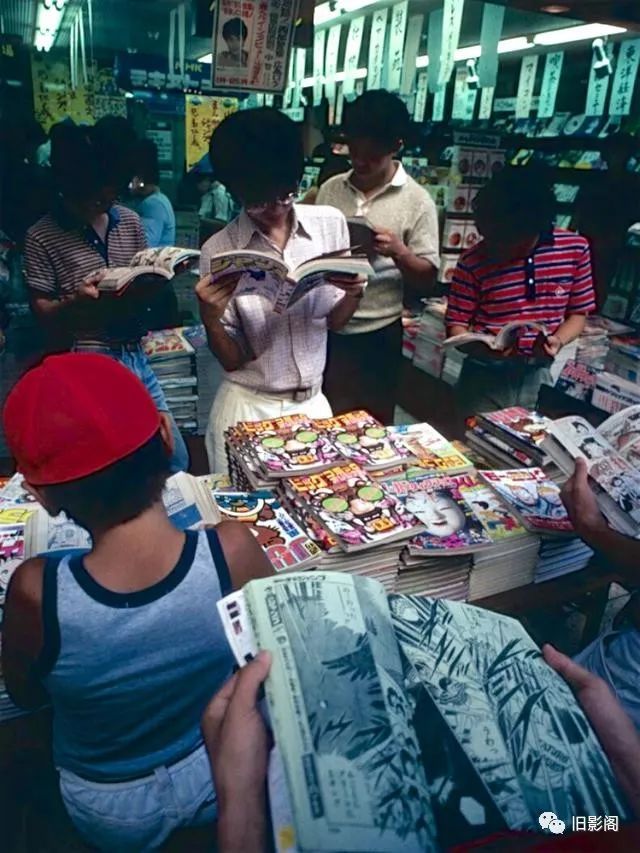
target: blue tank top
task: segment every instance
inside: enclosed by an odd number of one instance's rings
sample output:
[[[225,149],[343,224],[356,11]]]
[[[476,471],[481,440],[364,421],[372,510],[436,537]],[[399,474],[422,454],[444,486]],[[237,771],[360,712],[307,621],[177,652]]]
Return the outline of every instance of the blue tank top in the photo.
[[[43,596],[44,643],[38,669],[53,705],[53,743],[55,764],[89,780],[104,782],[122,781],[150,774],[155,768],[178,761],[201,745],[200,719],[207,702],[232,671],[233,660],[216,607],[216,601],[230,591],[229,571],[215,530],[187,533],[183,551],[174,569],[156,585],[130,593],[117,593],[100,586],[84,568],[82,556],[68,556],[58,562],[48,561],[44,573]]]

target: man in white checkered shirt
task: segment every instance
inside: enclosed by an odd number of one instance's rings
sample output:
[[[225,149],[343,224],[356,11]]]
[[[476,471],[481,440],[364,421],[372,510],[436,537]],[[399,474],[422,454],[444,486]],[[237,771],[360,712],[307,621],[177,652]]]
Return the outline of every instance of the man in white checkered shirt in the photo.
[[[237,112],[221,123],[212,136],[210,154],[216,177],[244,204],[240,216],[202,246],[201,279],[196,289],[210,348],[227,371],[212,408],[205,440],[211,471],[227,470],[223,431],[239,421],[267,419],[301,412],[315,418],[331,416],[331,408],[321,389],[326,360],[327,330],[339,330],[350,320],[363,293],[363,281],[332,278],[330,283],[316,287],[284,314],[275,314],[268,300],[255,294],[232,295],[239,277],[210,279],[210,263],[212,255],[243,249],[268,252],[292,268],[320,254],[349,249],[349,233],[344,215],[334,208],[298,205],[292,202],[305,164],[300,132],[292,121],[275,109],[264,108]]]

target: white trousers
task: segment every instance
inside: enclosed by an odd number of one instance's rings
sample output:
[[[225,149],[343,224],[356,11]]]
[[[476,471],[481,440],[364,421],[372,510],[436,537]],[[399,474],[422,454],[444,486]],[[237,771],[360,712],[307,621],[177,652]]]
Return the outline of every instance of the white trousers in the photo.
[[[241,421],[251,421],[267,419],[296,414],[305,414],[312,418],[326,418],[332,415],[330,404],[321,391],[307,401],[295,402],[253,390],[224,379],[216,395],[210,415],[205,441],[210,471],[217,473],[226,473],[228,469],[225,447],[224,434],[225,430]]]

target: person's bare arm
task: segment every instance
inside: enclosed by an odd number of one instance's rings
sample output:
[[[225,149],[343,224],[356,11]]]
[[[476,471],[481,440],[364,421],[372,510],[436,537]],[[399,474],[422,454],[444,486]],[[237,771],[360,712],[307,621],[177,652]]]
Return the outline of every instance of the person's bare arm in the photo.
[[[451,337],[463,334],[469,331],[469,327],[461,324],[455,324],[455,323],[448,326],[446,330],[447,337]]]
[[[44,325],[54,326],[58,328],[62,327],[74,331],[91,317],[93,313],[98,313],[100,309],[98,301],[100,296],[97,285],[104,276],[104,270],[100,270],[87,277],[79,286],[75,293],[58,298],[53,297],[32,288],[31,295],[31,305],[34,312]]]
[[[48,702],[48,695],[37,678],[33,675],[33,668],[41,652],[43,643],[42,602],[43,577],[45,560],[40,558],[34,558],[26,561],[17,568],[10,583],[5,605],[2,632],[2,668],[8,692],[15,704],[22,708],[31,709],[39,707]]]
[[[364,294],[364,290],[366,283],[366,279],[362,278],[344,278],[333,276],[327,281],[345,292],[344,296],[334,307],[329,314],[327,318],[327,322],[328,328],[332,331],[337,331],[343,328],[351,318],[357,309]]]
[[[251,359],[236,340],[228,334],[222,322],[223,316],[237,283],[237,277],[223,277],[213,282],[211,275],[207,274],[202,277],[196,286],[196,293],[198,297],[201,318],[206,330],[209,348],[218,359],[226,371],[231,372],[238,369],[248,363]]]
[[[559,353],[562,348],[580,336],[585,327],[587,317],[583,314],[570,314],[554,333],[546,338],[542,345],[546,355],[554,357]]]
[[[246,523],[236,521],[223,521],[216,528],[229,569],[233,589],[241,589],[249,580],[274,575],[274,569]]]
[[[431,294],[436,278],[436,268],[430,260],[417,255],[391,230],[384,228],[376,228],[374,244],[375,251],[380,255],[391,258],[402,273],[405,280],[410,287],[422,295]]]

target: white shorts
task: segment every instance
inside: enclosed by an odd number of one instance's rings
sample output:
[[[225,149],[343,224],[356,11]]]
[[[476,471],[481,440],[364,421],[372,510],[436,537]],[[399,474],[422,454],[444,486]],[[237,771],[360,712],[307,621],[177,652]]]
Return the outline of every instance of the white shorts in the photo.
[[[261,420],[295,414],[305,414],[313,418],[323,418],[332,416],[330,404],[321,391],[302,403],[258,392],[225,379],[217,392],[211,411],[205,441],[210,471],[217,473],[226,473],[228,468],[225,450],[224,433],[230,427],[241,421]]]

